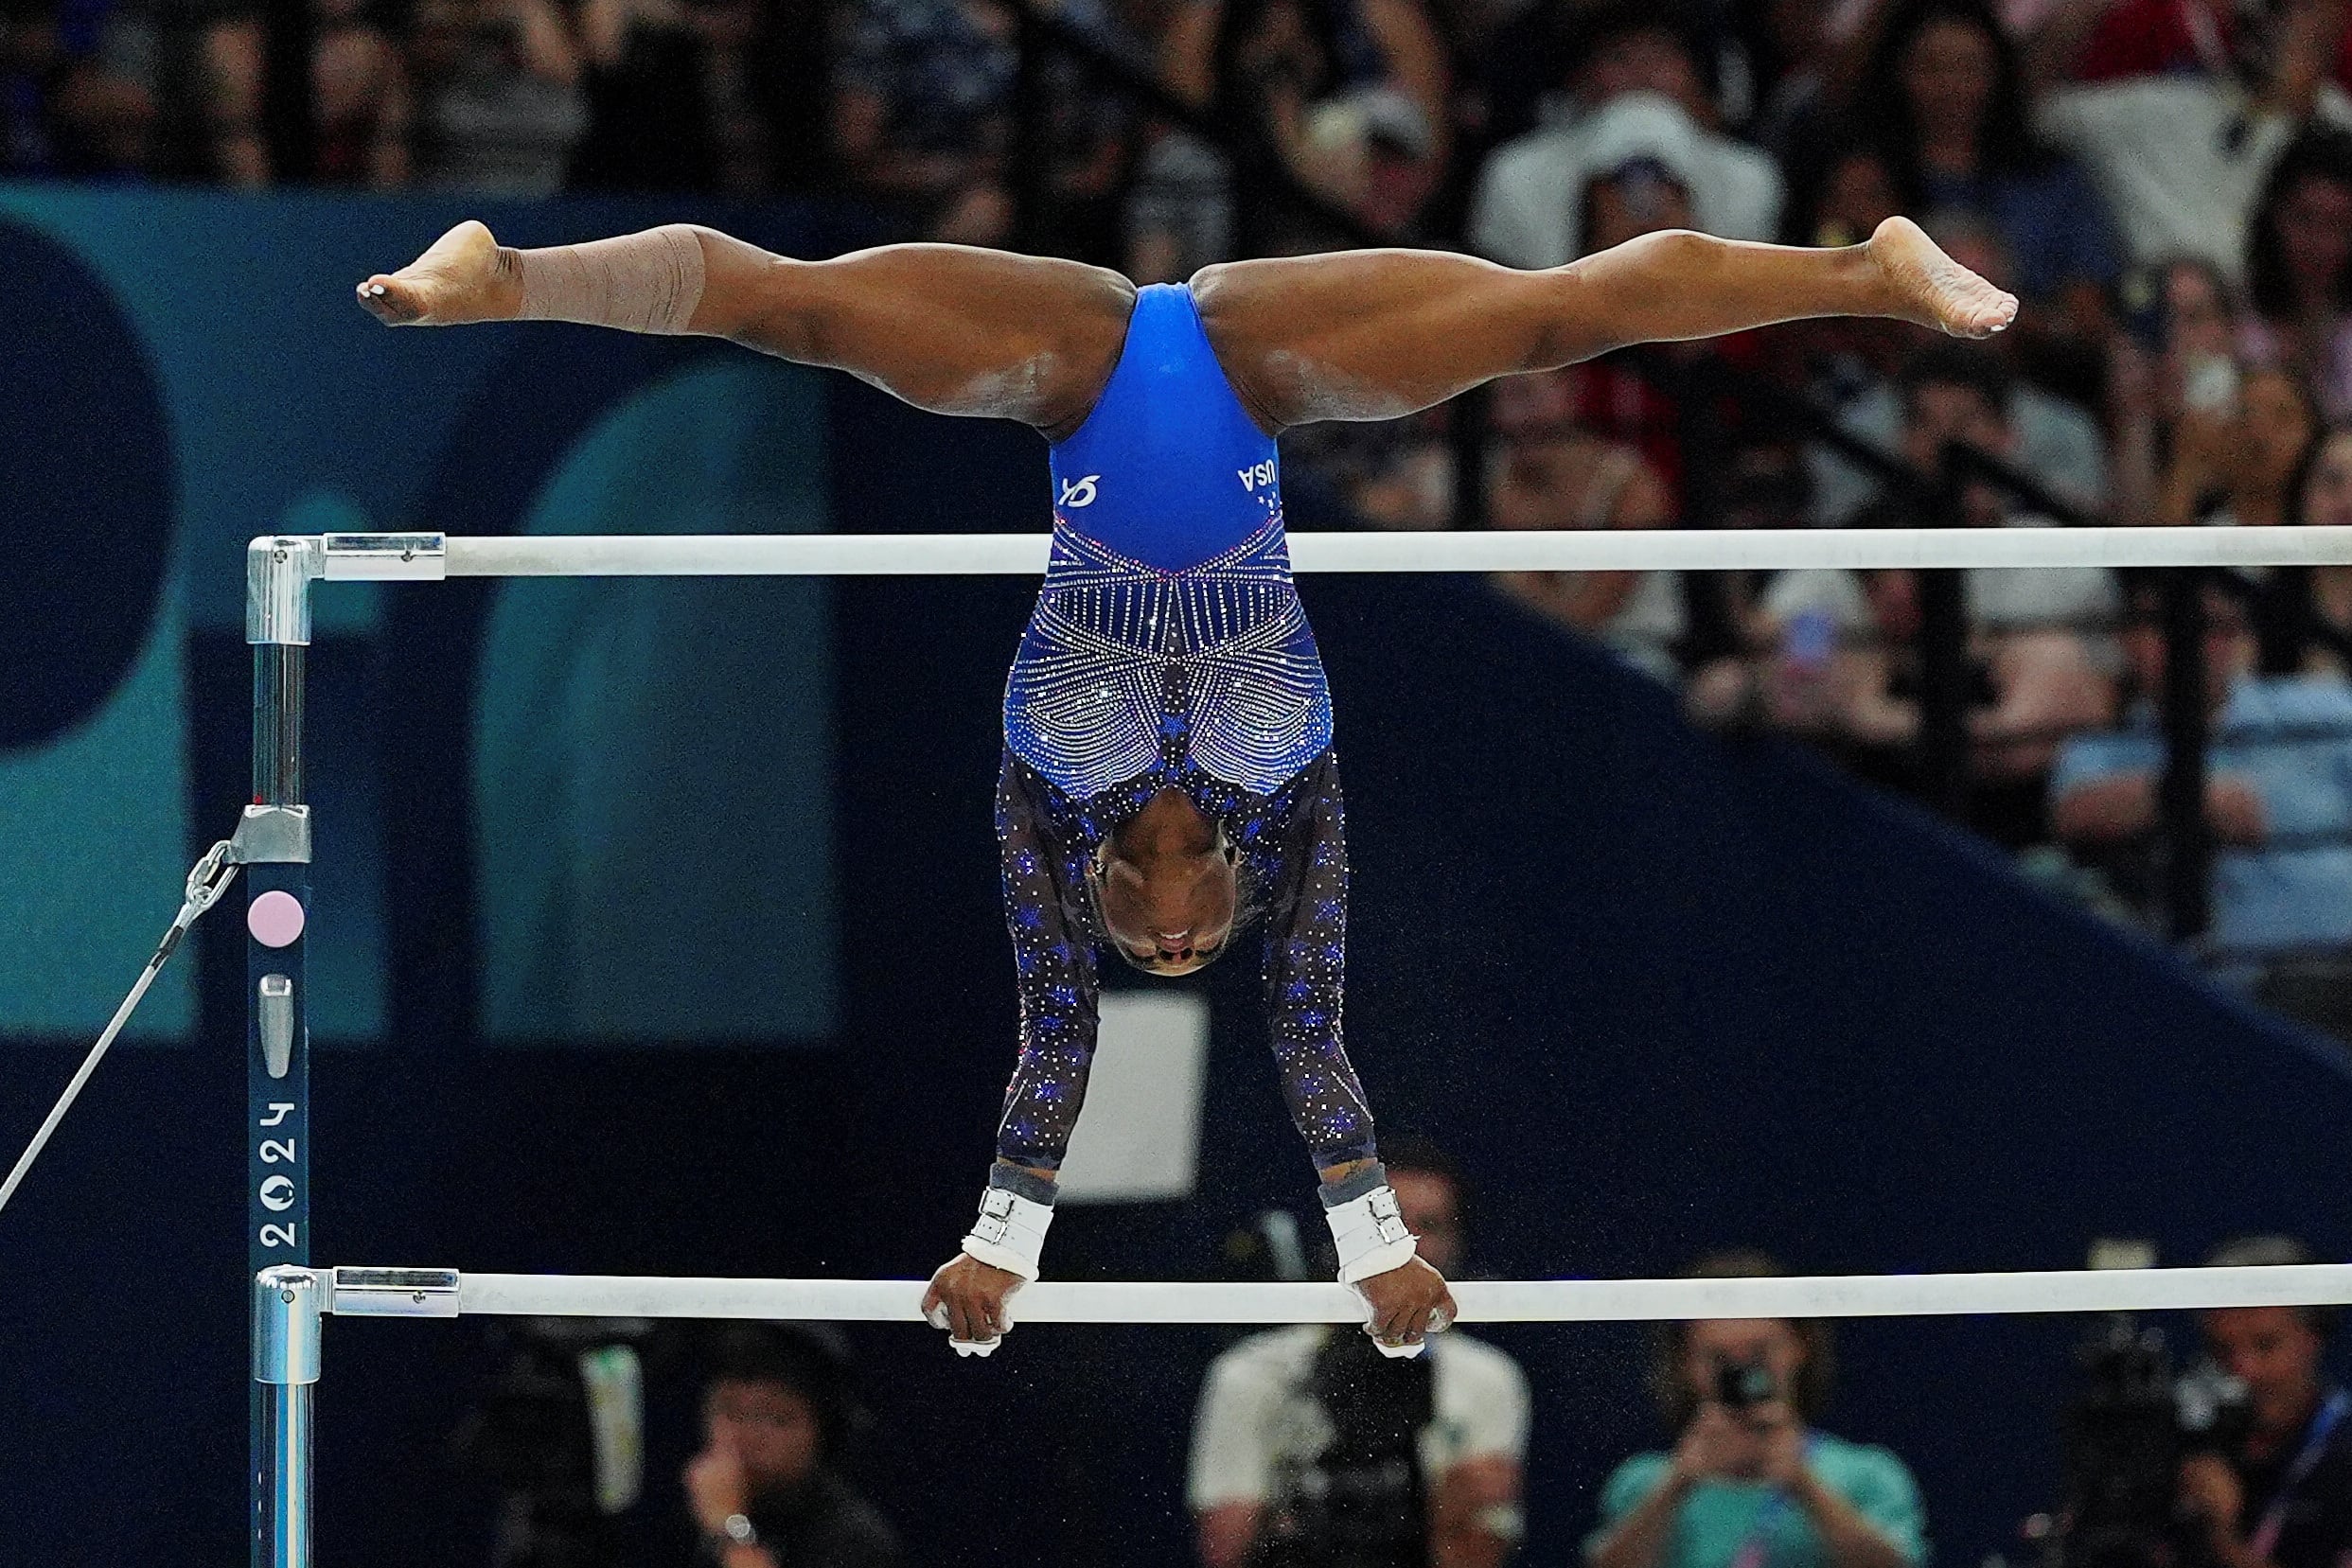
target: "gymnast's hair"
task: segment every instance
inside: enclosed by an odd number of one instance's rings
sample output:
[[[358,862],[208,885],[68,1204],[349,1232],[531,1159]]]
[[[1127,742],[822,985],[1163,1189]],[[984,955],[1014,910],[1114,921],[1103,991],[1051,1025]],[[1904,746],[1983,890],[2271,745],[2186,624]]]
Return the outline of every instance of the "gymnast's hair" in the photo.
[[[1829,1319],[1786,1318],[1800,1343],[1803,1355],[1786,1398],[1801,1421],[1810,1424],[1826,1409],[1834,1384],[1835,1364],[1833,1334]],[[1700,1399],[1689,1385],[1684,1364],[1690,1324],[1677,1321],[1661,1323],[1654,1329],[1651,1375],[1652,1392],[1669,1427],[1679,1433],[1696,1414]],[[1693,1279],[1782,1277],[1789,1273],[1777,1259],[1760,1250],[1743,1248],[1708,1252],[1682,1272],[1679,1277]]]

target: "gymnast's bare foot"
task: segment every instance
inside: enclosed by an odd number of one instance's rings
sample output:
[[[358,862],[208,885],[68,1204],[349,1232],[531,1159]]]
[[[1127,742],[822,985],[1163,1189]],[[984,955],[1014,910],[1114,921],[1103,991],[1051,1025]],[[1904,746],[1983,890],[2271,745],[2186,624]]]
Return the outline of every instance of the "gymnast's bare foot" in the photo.
[[[438,326],[515,319],[522,308],[522,283],[511,259],[482,222],[469,220],[450,230],[408,266],[391,274],[377,273],[357,287],[359,304],[385,324]]]
[[[1895,315],[1921,326],[1936,327],[1959,338],[1983,339],[2005,328],[2018,313],[2018,300],[1952,259],[1911,220],[1893,216],[1879,225],[1866,248],[1896,294]]]

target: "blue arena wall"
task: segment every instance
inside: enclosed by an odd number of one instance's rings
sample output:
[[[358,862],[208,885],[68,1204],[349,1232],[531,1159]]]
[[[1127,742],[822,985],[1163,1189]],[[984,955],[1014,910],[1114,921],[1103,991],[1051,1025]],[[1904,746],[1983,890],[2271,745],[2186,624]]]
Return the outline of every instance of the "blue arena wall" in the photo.
[[[527,594],[477,585],[324,595],[313,696],[324,1036],[314,1112],[319,1259],[604,1272],[926,1274],[966,1223],[1010,1058],[1013,1012],[988,826],[1002,673],[1028,605],[1021,582],[903,580]],[[2352,1256],[2338,1174],[2352,1083],[2336,1052],[2218,996],[2158,951],[2047,901],[1972,842],[1784,745],[1695,735],[1658,690],[1463,578],[1308,581],[1338,704],[1354,872],[1351,1044],[1386,1127],[1421,1129],[1459,1152],[1477,1184],[1477,1260],[1493,1275],[1658,1273],[1709,1245],[1758,1242],[1823,1272],[2071,1266],[2094,1235],[2149,1236],[2176,1262],[2237,1229],[2300,1229],[2331,1256]],[[244,796],[247,667],[238,627],[241,540],[272,527],[1022,529],[1043,526],[1043,453],[1028,432],[913,414],[866,389],[700,344],[562,329],[386,333],[345,291],[460,215],[447,203],[0,190],[5,358],[0,454],[68,453],[106,484],[11,461],[12,508],[62,533],[9,584],[0,703],[0,1149],[30,1130],[169,914],[182,873]],[[238,1560],[244,1523],[241,965],[223,920],[93,1089],[1,1225],[0,1561]],[[862,1471],[927,1564],[1187,1562],[1180,1460],[1209,1332],[1030,1330],[983,1365],[910,1332],[858,1334],[877,1426]],[[1894,1446],[1919,1471],[1940,1561],[1973,1563],[2050,1498],[2071,1321],[1857,1324],[1833,1428]],[[479,1326],[334,1325],[322,1406],[321,1562],[480,1559],[490,1496],[449,1459],[449,1435],[489,1365]],[[1053,1263],[1064,1277],[1209,1277],[1227,1232],[1264,1207],[1308,1207],[1308,1170],[1275,1093],[1246,960],[1204,978],[1216,1017],[1199,1199],[1066,1215]],[[1502,1332],[1536,1387],[1530,1560],[1569,1561],[1610,1464],[1653,1437],[1636,1330]],[[647,953],[724,1004],[700,1016],[596,1015],[597,943],[677,891],[718,948]],[[699,216],[812,255],[854,241],[855,222],[818,210],[732,213],[601,203],[488,216],[523,243]],[[703,787],[729,831],[648,865],[682,786]],[[1034,1487],[999,1489],[974,1453],[1030,1453]],[[655,1433],[654,1488],[683,1459],[675,1424]],[[71,572],[94,530],[112,547],[106,573]]]

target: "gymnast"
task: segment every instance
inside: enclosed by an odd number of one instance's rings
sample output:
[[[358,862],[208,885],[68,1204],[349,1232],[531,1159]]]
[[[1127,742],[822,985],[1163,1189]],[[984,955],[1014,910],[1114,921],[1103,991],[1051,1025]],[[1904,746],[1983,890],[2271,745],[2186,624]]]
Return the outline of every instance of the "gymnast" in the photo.
[[[1060,1162],[1080,1109],[1096,1036],[1098,946],[1154,975],[1184,976],[1222,956],[1252,919],[1263,922],[1264,992],[1288,1108],[1315,1163],[1343,1279],[1366,1301],[1366,1329],[1386,1354],[1413,1355],[1456,1312],[1446,1282],[1418,1257],[1379,1163],[1371,1115],[1340,1037],[1347,855],[1331,706],[1317,647],[1290,579],[1275,438],[1293,425],[1406,416],[1497,377],[1565,366],[1635,343],[1690,340],[1812,316],[1889,316],[1972,339],[2005,327],[2017,301],[1951,260],[1910,220],[1896,218],[1861,246],[1810,251],[1659,232],[1553,270],[1522,273],[1455,254],[1380,249],[1209,266],[1185,284],[1138,287],[1117,273],[1069,261],[941,245],[892,245],[814,263],[780,257],[709,229],[680,224],[565,248],[504,249],[479,221],[459,224],[406,268],[359,284],[359,303],[384,323],[423,326],[536,318],[722,338],[795,361],[844,370],[926,411],[1022,421],[1048,440],[1054,525],[1047,577],[1008,680],[995,818],[1020,1000],[1020,1045],[978,1222],[928,1285],[923,1310],[961,1354],[988,1354],[1013,1324],[1009,1298],[1037,1273]]]

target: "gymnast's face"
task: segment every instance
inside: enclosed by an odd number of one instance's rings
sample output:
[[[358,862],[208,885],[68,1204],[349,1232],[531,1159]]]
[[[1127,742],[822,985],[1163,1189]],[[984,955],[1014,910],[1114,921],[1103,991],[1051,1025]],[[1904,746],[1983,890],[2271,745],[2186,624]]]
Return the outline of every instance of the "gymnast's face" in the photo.
[[[1105,925],[1128,960],[1150,973],[1173,977],[1194,972],[1219,955],[1231,935],[1237,899],[1236,854],[1213,823],[1177,789],[1161,789],[1139,815],[1111,835],[1088,864],[1088,878]]]

